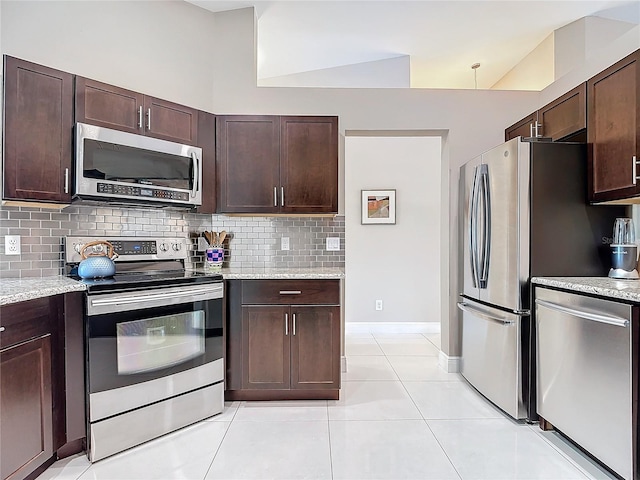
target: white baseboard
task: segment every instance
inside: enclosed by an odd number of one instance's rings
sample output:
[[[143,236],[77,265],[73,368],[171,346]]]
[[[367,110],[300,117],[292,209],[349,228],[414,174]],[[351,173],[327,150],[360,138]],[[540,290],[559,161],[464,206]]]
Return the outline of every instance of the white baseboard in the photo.
[[[347,334],[368,333],[417,333],[436,334],[440,333],[440,322],[345,322],[345,331]]]
[[[457,357],[449,356],[442,351],[439,351],[439,366],[447,372],[450,373],[459,373],[460,369],[460,365],[461,357]]]

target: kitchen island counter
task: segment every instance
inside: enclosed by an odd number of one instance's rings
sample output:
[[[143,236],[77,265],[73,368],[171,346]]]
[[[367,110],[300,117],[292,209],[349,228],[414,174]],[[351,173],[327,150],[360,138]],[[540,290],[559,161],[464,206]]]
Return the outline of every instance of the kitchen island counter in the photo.
[[[531,281],[534,285],[545,286],[565,290],[595,295],[606,298],[636,303],[640,303],[640,280],[626,280],[614,279],[607,277],[533,277]]]
[[[0,305],[6,305],[48,296],[86,290],[86,286],[82,283],[64,276],[51,276],[47,277],[41,277],[10,279],[3,279],[0,283]]]

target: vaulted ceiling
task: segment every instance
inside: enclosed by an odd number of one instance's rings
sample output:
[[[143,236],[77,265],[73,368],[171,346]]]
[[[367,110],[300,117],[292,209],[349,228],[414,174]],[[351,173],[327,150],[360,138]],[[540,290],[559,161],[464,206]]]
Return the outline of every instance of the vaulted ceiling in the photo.
[[[611,40],[638,24],[640,20],[640,1],[581,0],[441,1],[324,1],[186,0],[213,12],[254,6],[258,22],[258,83],[265,85],[308,86],[397,86],[425,88],[497,88],[496,84],[556,31],[578,20],[592,16],[615,21],[610,23],[621,27],[606,28],[606,39]],[[575,38],[589,48],[593,48],[582,38]],[[585,35],[584,29],[576,29],[576,35]],[[481,66],[475,70],[470,67],[478,62]]]

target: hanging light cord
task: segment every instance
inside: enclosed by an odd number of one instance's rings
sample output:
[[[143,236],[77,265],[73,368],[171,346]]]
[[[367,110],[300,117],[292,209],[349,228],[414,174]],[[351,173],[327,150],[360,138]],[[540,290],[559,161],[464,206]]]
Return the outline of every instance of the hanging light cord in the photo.
[[[475,63],[470,67],[473,69],[474,73],[474,84],[476,91],[477,89],[477,70],[480,66],[480,63]]]

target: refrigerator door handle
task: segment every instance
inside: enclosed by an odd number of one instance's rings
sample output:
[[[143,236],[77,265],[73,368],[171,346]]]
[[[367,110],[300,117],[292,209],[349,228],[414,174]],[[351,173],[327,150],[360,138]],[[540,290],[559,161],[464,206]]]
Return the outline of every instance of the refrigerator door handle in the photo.
[[[478,224],[478,199],[480,186],[479,177],[479,166],[474,169],[474,178],[470,201],[469,230],[470,240],[469,244],[470,254],[470,265],[472,276],[473,287],[477,289],[479,284],[478,265],[478,234],[477,230]]]
[[[486,288],[488,279],[490,254],[491,228],[491,211],[489,186],[488,167],[485,163],[480,166],[482,201],[483,206],[482,227],[483,234],[482,243],[482,261],[479,278],[479,288]]]
[[[481,318],[487,320],[498,323],[505,326],[513,325],[515,322],[507,318],[494,315],[490,314],[490,313],[473,307],[469,304],[464,302],[458,302],[457,305],[460,310],[464,311]]]
[[[588,320],[620,327],[628,327],[629,323],[629,320],[625,318],[602,313],[593,313],[568,307],[544,300],[536,299],[535,303],[540,306],[576,317]]]

